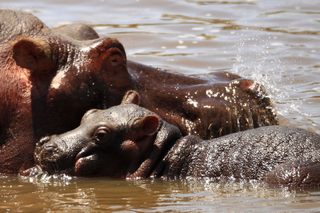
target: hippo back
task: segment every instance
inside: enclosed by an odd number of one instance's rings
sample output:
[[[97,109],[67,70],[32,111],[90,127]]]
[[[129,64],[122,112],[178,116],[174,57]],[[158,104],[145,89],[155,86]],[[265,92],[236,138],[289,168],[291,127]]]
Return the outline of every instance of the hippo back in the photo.
[[[188,136],[181,139],[174,145],[164,160],[165,168],[162,172],[162,175],[170,177],[184,177],[191,176],[195,177],[230,178],[238,180],[249,180],[253,179],[258,180],[263,180],[274,185],[274,184],[298,186],[315,184],[319,184],[320,180],[320,136],[302,129],[279,126],[268,126],[232,134],[207,141],[202,141],[198,138],[193,136]]]
[[[49,32],[49,28],[40,20],[36,17],[29,13],[24,12],[20,11],[6,10],[0,10],[0,43],[6,42],[11,40],[20,35],[38,35],[45,34]]]

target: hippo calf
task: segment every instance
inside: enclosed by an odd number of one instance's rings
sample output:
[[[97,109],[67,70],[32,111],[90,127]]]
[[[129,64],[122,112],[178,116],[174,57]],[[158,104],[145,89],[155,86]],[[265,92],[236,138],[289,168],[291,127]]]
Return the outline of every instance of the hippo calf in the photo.
[[[139,97],[135,91],[129,91],[123,99],[122,104],[105,110],[90,110],[83,117],[79,127],[66,133],[43,138],[37,145],[35,152],[35,160],[40,167],[50,173],[66,173],[79,176],[105,176],[115,178],[146,178],[151,176],[158,177],[181,178],[190,177],[232,178],[250,180],[262,180],[270,184],[292,186],[296,187],[309,186],[320,183],[320,136],[302,129],[279,126],[268,126],[236,133],[209,140],[202,140],[196,136],[189,135],[182,138],[178,128],[165,122],[156,114],[137,105]]]

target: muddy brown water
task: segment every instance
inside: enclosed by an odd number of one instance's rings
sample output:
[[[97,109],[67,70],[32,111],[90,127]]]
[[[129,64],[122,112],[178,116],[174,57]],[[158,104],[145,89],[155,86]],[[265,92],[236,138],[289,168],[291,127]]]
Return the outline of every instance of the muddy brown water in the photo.
[[[258,81],[265,85],[276,107],[282,125],[296,126],[320,133],[320,0],[310,0],[306,1],[294,0],[283,1],[275,0],[123,0],[120,1],[100,0],[85,1],[81,0],[37,0],[33,1],[13,0],[1,0],[0,8],[19,9],[32,12],[51,27],[74,22],[83,22],[91,25],[102,35],[117,37],[125,46],[129,59],[143,63],[188,74],[227,70]],[[273,189],[256,182],[236,183],[231,180],[227,182],[215,183],[209,180],[197,180],[193,179],[172,181],[160,180],[123,181],[98,178],[91,179],[81,178],[71,178],[66,176],[25,178],[0,175],[0,212],[215,212],[320,212],[320,188],[308,190],[291,191],[285,188]]]

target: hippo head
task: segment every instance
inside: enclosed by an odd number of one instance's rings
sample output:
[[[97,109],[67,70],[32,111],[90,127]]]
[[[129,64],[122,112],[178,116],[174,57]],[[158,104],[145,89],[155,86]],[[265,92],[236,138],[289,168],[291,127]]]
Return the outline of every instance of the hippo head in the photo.
[[[82,116],[88,109],[95,108],[100,108],[118,104],[121,102],[121,98],[130,85],[130,80],[126,66],[126,55],[123,46],[116,39],[108,38],[103,38],[87,41],[78,41],[57,37],[53,36],[46,36],[20,37],[14,43],[12,49],[12,56],[17,65],[30,71],[32,87],[32,109],[34,114],[35,126],[36,131],[38,131],[40,136],[66,131],[71,129],[78,125]]]
[[[104,110],[93,109],[86,112],[82,119],[80,126],[73,130],[59,135],[54,135],[41,139],[38,143],[35,150],[35,160],[37,165],[50,174],[59,173],[65,173],[78,176],[103,176],[117,178],[124,178],[136,171],[141,163],[151,152],[156,134],[161,124],[160,118],[152,112],[133,104],[137,99],[132,97],[133,93],[128,92],[120,105]]]

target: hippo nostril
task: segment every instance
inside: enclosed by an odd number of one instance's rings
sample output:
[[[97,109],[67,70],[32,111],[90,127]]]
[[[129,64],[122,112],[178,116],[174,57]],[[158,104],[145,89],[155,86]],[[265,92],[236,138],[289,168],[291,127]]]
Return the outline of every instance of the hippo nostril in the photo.
[[[57,149],[58,146],[55,144],[51,143],[49,144],[45,144],[43,147],[43,149],[47,152],[52,152]]]
[[[42,138],[37,142],[38,147],[39,146],[41,146],[49,141],[50,141],[51,137],[50,136],[46,136]]]
[[[116,66],[122,63],[122,56],[118,54],[113,54],[115,55],[110,56],[110,59],[112,66]]]

